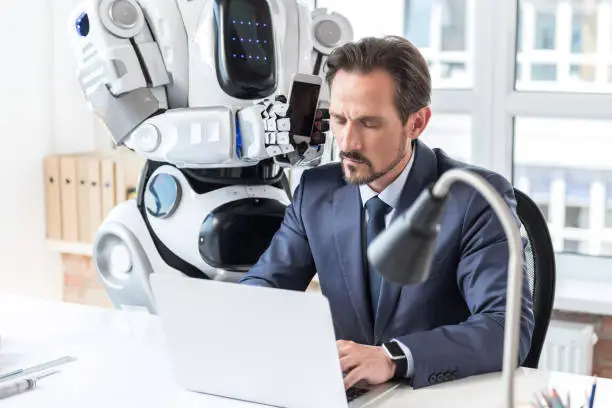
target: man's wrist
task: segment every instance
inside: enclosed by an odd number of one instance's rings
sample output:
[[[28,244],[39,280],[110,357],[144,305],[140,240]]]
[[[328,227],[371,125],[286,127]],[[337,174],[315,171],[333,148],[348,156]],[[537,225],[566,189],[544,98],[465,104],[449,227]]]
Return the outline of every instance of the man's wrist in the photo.
[[[389,375],[390,378],[394,377],[397,370],[397,366],[395,362],[389,355],[385,348],[382,346],[379,347],[381,353],[385,358],[385,360],[387,364]]]
[[[392,340],[392,341],[384,343],[382,347],[389,360],[393,363],[394,369],[394,377],[405,378],[406,376],[408,365],[407,361],[407,357],[397,341]]]

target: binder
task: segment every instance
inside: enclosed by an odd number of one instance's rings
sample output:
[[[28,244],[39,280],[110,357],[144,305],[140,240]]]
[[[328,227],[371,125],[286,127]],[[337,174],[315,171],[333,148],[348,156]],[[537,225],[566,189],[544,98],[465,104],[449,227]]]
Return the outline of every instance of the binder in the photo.
[[[60,177],[61,181],[60,186],[61,208],[62,239],[66,241],[76,242],[79,240],[78,217],[77,192],[77,173],[76,158],[71,156],[62,156],[60,159]]]
[[[91,157],[88,161],[88,190],[89,218],[88,216],[91,232],[91,239],[93,242],[93,238],[102,221],[102,198],[101,175],[101,163],[99,158],[95,157]]]
[[[120,158],[115,161],[115,173],[116,195],[116,204],[119,204],[127,200],[127,196],[126,192],[127,186],[126,174],[127,170],[125,159]]]
[[[102,218],[104,219],[114,207],[116,204],[116,194],[115,171],[115,160],[111,158],[104,158],[101,162],[102,201]]]
[[[145,161],[131,152],[127,153],[119,153],[116,163],[116,185],[117,189],[116,196],[116,204],[135,198],[139,180]]]
[[[55,156],[47,156],[44,161],[44,177],[45,191],[46,213],[46,237],[50,239],[62,240],[62,215],[60,189],[60,168],[59,157]]]
[[[92,242],[92,229],[95,228],[90,217],[90,207],[91,207],[89,179],[89,162],[92,159],[86,156],[82,156],[77,159],[77,180],[78,216],[79,241],[88,243]]]

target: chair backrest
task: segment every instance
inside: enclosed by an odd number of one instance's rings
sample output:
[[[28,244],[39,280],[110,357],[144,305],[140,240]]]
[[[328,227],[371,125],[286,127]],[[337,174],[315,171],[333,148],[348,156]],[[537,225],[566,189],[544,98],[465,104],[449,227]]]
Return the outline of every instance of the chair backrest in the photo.
[[[524,367],[537,368],[552,313],[554,300],[556,275],[555,266],[555,255],[546,220],[539,208],[528,196],[519,190],[514,189],[517,202],[517,213],[521,223],[521,235],[527,242],[525,254],[526,269],[533,301],[533,308],[535,323],[530,351],[523,365]]]

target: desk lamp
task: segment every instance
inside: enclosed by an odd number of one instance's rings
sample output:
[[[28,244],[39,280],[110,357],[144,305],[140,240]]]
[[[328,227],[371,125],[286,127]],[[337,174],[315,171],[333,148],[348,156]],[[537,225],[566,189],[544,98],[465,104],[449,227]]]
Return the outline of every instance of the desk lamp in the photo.
[[[505,408],[512,408],[514,400],[514,376],[518,361],[518,349],[520,322],[523,250],[519,229],[507,205],[497,191],[481,176],[465,170],[455,169],[445,172],[433,186],[426,189],[409,209],[398,217],[393,223],[372,242],[367,252],[369,260],[379,273],[389,281],[404,285],[420,284],[428,278],[440,227],[440,221],[451,186],[456,182],[464,182],[476,189],[491,206],[501,223],[508,240],[509,251],[507,295],[504,340],[503,363],[503,379],[505,387]],[[406,265],[411,265],[407,270]]]

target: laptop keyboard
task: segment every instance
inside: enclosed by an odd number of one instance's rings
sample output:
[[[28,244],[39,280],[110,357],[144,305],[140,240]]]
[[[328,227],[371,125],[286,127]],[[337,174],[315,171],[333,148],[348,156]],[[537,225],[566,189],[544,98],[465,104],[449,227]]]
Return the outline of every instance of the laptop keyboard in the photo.
[[[355,386],[350,388],[346,391],[347,402],[350,402],[370,391],[368,389],[356,387]]]

